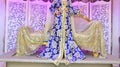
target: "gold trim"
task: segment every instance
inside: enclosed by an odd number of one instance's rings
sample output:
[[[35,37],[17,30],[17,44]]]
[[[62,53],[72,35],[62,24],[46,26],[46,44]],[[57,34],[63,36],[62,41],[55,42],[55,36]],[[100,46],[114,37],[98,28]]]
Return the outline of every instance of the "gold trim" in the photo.
[[[82,14],[78,13],[77,15],[71,14],[71,16],[76,16],[81,17],[89,22],[91,22],[90,18],[89,18],[86,16]]]

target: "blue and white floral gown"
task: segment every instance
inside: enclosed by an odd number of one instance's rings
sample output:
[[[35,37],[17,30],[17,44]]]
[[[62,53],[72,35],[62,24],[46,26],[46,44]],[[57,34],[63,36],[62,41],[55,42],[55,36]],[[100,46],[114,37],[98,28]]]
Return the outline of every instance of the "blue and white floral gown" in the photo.
[[[66,36],[65,41],[64,45],[65,43],[64,49],[63,47],[64,52],[62,53],[65,53],[61,55],[63,59],[64,57],[67,61],[72,62],[79,60],[81,60],[85,58],[84,54],[83,53],[75,42],[72,35],[72,31],[71,27],[70,16],[71,13],[76,14],[77,14],[78,11],[73,9],[74,8],[70,5],[65,6],[69,9],[66,13],[66,17],[65,20],[66,18],[65,27],[65,38]],[[45,50],[43,50],[43,52],[39,55],[44,58],[49,58],[53,60],[57,60],[58,58],[59,55],[60,57],[60,47],[61,49],[60,44],[61,46],[60,42],[62,38],[62,13],[58,14],[60,15],[55,15],[55,18],[54,23],[51,28],[52,28],[50,36],[50,40],[49,38],[48,43],[46,46]],[[60,7],[62,6],[62,4],[60,0],[56,0],[58,1],[54,1],[51,6],[50,9],[53,14],[54,14],[55,10]],[[62,56],[63,55],[65,56]]]

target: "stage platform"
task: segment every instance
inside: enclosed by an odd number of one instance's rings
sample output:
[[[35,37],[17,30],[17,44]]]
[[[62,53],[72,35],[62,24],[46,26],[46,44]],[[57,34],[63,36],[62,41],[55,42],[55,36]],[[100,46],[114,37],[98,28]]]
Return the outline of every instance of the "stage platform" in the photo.
[[[0,61],[5,62],[6,62],[6,66],[9,67],[55,67],[57,66],[55,65],[51,62],[51,60],[44,59],[38,58],[34,56],[15,56],[15,50],[12,50],[11,52],[4,54],[0,56]],[[109,56],[105,59],[103,58],[95,58],[92,56],[86,56],[86,59],[85,60],[77,61],[66,66],[64,63],[64,59],[60,61],[60,65],[56,67],[111,67],[112,67],[112,64],[120,64],[120,59],[110,55],[108,55]]]

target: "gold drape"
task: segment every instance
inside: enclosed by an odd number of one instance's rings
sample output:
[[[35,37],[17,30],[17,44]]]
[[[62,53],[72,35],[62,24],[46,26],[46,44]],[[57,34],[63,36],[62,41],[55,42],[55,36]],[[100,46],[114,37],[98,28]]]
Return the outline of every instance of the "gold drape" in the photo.
[[[40,44],[42,44],[44,40],[44,34],[41,32],[32,32],[34,31],[30,28],[26,26],[22,26],[19,30],[18,32],[17,41],[17,49],[16,47],[17,50],[16,51],[17,55],[28,55],[34,52],[34,50],[35,52],[37,48],[39,48]]]
[[[80,32],[79,30],[78,32],[76,28],[75,30],[75,23],[74,25],[75,21],[74,23],[74,17],[71,17],[72,25],[73,35],[74,39],[79,46],[84,49],[87,50],[94,52],[100,53],[103,57],[106,57],[106,53],[104,39],[102,26],[101,22],[97,21],[90,21],[90,23],[85,27],[87,28],[83,28],[85,29]],[[78,21],[77,23],[79,23]]]

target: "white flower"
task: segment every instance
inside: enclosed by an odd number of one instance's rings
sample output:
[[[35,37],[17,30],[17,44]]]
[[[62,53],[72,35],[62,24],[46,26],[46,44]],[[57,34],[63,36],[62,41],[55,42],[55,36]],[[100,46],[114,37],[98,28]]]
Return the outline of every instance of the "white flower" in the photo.
[[[68,59],[72,59],[72,57],[70,53],[68,56]]]
[[[47,53],[50,49],[48,48],[46,48]]]
[[[60,27],[60,25],[56,25],[56,28],[59,29]]]
[[[52,48],[56,48],[57,46],[57,44],[54,40],[52,43]]]
[[[78,52],[77,52],[73,55],[76,56],[77,58],[80,57],[80,53]]]
[[[47,57],[47,58],[51,56],[51,53],[49,52],[47,53],[45,53],[45,57]]]
[[[56,55],[57,51],[55,48],[53,51]]]

